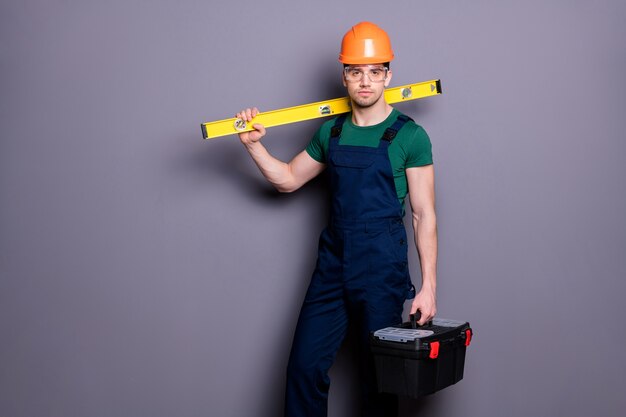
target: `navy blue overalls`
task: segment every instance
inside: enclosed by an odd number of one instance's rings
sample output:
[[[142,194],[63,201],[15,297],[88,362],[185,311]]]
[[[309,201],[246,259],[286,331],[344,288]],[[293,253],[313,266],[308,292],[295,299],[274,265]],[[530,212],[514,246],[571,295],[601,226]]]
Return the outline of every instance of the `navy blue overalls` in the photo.
[[[388,147],[396,134],[410,118],[402,115],[386,130],[377,147],[339,145],[339,139],[346,114],[337,118],[331,131],[329,146],[328,165],[332,200],[330,222],[320,236],[317,263],[299,317],[287,370],[286,417],[327,417],[327,403],[330,381],[327,373],[345,336],[349,320],[354,323],[358,331],[359,360],[364,401],[363,416],[393,416],[397,411],[397,398],[386,394],[377,394],[373,359],[369,350],[369,332],[400,323],[404,300],[414,295],[407,264],[407,239],[402,217],[403,211],[396,192],[391,164],[388,155]]]

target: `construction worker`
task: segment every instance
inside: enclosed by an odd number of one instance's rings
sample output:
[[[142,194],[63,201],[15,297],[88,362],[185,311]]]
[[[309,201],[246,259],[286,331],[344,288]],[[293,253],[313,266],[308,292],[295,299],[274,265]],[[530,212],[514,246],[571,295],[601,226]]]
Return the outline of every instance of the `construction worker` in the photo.
[[[343,83],[351,100],[352,111],[324,123],[304,150],[287,163],[274,158],[259,141],[267,132],[261,124],[252,124],[255,130],[239,134],[240,139],[266,179],[280,192],[293,192],[328,168],[331,193],[331,209],[329,224],[321,234],[317,262],[298,320],[288,366],[285,405],[285,417],[326,416],[330,382],[327,373],[345,336],[348,323],[354,323],[359,333],[358,349],[363,396],[363,416],[393,416],[397,414],[397,398],[389,394],[378,394],[372,355],[369,350],[369,332],[401,323],[404,300],[413,298],[411,313],[421,311],[420,325],[436,315],[436,274],[437,238],[434,196],[434,175],[430,142],[425,130],[385,101],[384,90],[391,82],[392,72],[388,65],[394,57],[388,35],[373,23],[361,22],[350,29],[343,38],[339,60],[343,65]],[[407,263],[407,237],[403,222],[404,202],[407,193],[411,204],[414,239],[420,260],[422,284],[417,295],[410,279]],[[249,107],[235,116],[252,123],[259,111]]]

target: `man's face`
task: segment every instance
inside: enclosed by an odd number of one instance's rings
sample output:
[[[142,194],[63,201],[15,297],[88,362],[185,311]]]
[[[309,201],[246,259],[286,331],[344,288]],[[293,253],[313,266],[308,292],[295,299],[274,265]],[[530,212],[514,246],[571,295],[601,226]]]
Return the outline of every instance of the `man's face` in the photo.
[[[390,70],[386,70],[382,64],[374,64],[370,65],[351,65],[345,68],[343,74],[343,82],[354,105],[364,108],[370,107],[378,102],[383,95],[385,89],[389,84],[392,75]]]

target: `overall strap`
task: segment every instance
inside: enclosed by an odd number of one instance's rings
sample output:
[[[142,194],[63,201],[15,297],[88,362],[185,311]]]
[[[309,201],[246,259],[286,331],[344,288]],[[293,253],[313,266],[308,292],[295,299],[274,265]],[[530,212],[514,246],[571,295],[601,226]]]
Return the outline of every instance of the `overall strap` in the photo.
[[[409,121],[413,121],[414,120],[404,114],[400,114],[397,118],[394,123],[390,127],[385,130],[381,139],[387,141],[391,144],[391,143],[400,129]]]
[[[348,114],[344,113],[336,118],[333,126],[331,129],[331,134],[330,139],[337,138],[340,136],[342,131],[343,125],[346,119],[347,115]]]

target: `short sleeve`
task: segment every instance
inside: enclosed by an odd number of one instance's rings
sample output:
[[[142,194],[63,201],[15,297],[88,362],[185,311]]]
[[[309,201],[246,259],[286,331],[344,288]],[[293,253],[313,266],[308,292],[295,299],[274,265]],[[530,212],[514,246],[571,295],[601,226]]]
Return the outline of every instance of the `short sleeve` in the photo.
[[[421,126],[417,125],[410,140],[406,144],[406,168],[416,167],[428,165],[433,163],[432,152],[432,147],[429,136]]]
[[[321,163],[325,163],[323,152],[323,149],[320,136],[320,129],[318,129],[309,143],[306,148],[306,152],[315,160]]]
[[[330,129],[332,125],[332,120],[326,122],[320,126],[309,143],[306,148],[306,152],[316,161],[321,163],[326,164],[327,160],[328,146],[328,142],[330,133]]]

